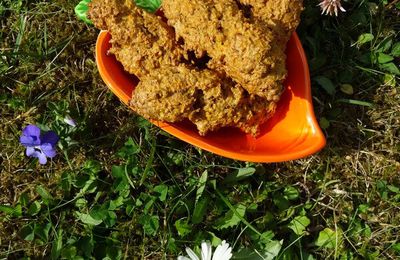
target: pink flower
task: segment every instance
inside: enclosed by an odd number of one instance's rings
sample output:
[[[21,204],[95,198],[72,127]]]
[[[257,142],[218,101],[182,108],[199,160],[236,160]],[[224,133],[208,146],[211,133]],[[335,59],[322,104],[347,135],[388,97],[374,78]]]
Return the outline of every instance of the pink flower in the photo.
[[[338,11],[346,12],[346,10],[342,7],[341,2],[341,0],[322,0],[320,4],[318,5],[320,6],[322,10],[322,14],[333,15],[338,16]]]

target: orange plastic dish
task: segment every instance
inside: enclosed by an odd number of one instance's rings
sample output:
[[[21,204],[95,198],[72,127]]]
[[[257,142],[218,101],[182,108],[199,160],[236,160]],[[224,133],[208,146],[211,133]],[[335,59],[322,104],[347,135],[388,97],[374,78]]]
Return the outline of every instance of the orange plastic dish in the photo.
[[[222,156],[243,161],[260,162],[279,162],[293,160],[306,157],[319,151],[325,146],[326,140],[315,118],[312,103],[310,77],[306,57],[297,33],[293,35],[287,46],[287,59],[288,77],[285,83],[285,89],[274,116],[261,127],[261,134],[256,138],[246,134],[236,128],[224,128],[203,136],[199,135],[194,125],[187,123],[168,123],[152,121],[152,123],[174,136],[193,145]],[[110,89],[123,103],[128,104],[134,89],[138,82],[135,77],[125,72],[122,66],[113,55],[107,55],[111,45],[108,41],[112,38],[108,32],[102,31],[98,38],[96,49],[96,56],[98,68],[101,76]]]

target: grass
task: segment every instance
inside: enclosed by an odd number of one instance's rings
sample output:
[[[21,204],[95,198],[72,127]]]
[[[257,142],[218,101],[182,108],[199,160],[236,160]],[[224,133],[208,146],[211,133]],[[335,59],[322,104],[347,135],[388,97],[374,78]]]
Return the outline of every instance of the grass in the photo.
[[[77,1],[3,0],[0,5],[0,105],[0,258],[9,259],[25,258],[102,259],[138,258],[157,259],[175,258],[184,251],[185,246],[198,247],[202,240],[209,240],[215,245],[226,239],[234,248],[237,259],[270,259],[274,257],[280,259],[397,259],[400,255],[400,136],[399,35],[400,27],[398,2],[355,0],[343,3],[347,11],[337,18],[321,16],[316,1],[307,1],[299,33],[308,56],[312,74],[315,111],[328,139],[328,146],[319,154],[305,159],[279,164],[262,164],[244,163],[222,158],[190,146],[160,131],[141,118],[134,115],[109,92],[98,75],[93,54],[97,30],[76,20],[73,9]],[[57,132],[61,137],[58,156],[45,166],[40,166],[37,161],[26,157],[18,140],[22,128],[31,122]],[[78,122],[78,128],[72,128],[62,121],[67,114]]]

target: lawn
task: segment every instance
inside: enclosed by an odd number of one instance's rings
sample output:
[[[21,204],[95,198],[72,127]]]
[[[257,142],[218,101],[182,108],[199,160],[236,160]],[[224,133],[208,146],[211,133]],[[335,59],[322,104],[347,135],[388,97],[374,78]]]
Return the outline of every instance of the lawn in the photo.
[[[94,48],[98,30],[78,20],[73,12],[78,0],[0,0],[0,259],[175,259],[179,255],[185,255],[185,246],[198,251],[201,241],[210,241],[215,247],[224,239],[232,246],[235,259],[399,259],[400,253],[400,1],[372,0],[355,0],[341,1],[347,12],[341,12],[337,17],[322,15],[317,1],[307,0],[298,32],[308,57],[311,73],[315,112],[327,138],[327,147],[314,156],[291,162],[267,164],[246,163],[223,158],[193,147],[167,134],[134,114],[109,91],[98,74],[94,56]],[[41,166],[37,159],[27,157],[19,140],[23,128],[30,124],[39,125],[43,131],[54,130],[60,137],[56,157]],[[66,124],[64,120],[68,116],[75,120],[77,127]]]

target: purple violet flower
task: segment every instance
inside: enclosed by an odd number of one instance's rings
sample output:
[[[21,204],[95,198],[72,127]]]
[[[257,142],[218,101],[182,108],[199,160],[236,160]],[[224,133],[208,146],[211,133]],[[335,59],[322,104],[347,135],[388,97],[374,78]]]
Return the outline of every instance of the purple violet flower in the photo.
[[[56,145],[59,140],[59,138],[56,133],[52,131],[41,133],[40,128],[34,125],[29,125],[23,129],[22,137],[21,135],[20,139],[20,143],[27,148],[26,151],[26,156],[31,157],[38,158],[40,164],[47,164],[47,158],[53,158],[57,155],[56,149]]]

